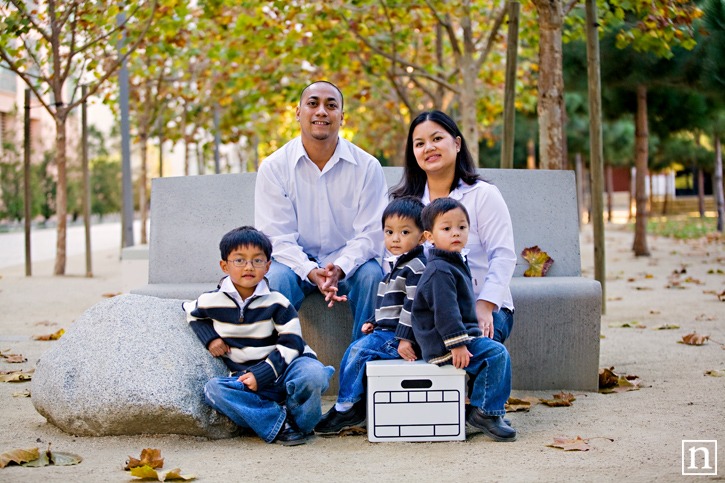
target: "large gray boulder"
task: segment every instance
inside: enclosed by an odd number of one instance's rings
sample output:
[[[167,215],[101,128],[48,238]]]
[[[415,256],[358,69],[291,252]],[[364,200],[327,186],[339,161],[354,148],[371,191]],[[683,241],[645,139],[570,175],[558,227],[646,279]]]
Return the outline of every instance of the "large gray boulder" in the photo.
[[[223,361],[210,356],[187,323],[179,300],[136,295],[121,295],[99,303],[87,310],[51,348],[41,356],[32,380],[32,401],[37,411],[53,424],[70,434],[90,436],[174,433],[215,438],[233,437],[237,429],[235,423],[204,404],[203,385],[212,377],[229,375]]]

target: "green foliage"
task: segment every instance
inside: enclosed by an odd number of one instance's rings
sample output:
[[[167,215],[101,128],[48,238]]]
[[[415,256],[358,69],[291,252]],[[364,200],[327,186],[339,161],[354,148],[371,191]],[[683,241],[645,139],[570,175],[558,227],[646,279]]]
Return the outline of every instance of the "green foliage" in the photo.
[[[56,206],[57,182],[54,174],[55,168],[55,156],[53,152],[46,152],[41,163],[36,165],[32,165],[32,176],[38,180],[39,186],[37,194],[37,198],[39,205],[39,213],[46,221],[56,213]]]
[[[24,217],[24,201],[23,166],[16,149],[14,145],[10,143],[3,143],[2,148],[2,158],[0,158],[0,200],[3,204],[0,208],[0,219],[7,218],[19,221]]]
[[[90,161],[91,167],[90,181],[91,187],[91,211],[101,217],[107,214],[120,212],[122,196],[121,189],[121,162],[117,159],[112,159],[107,156],[100,156]]]
[[[705,217],[707,218],[681,216],[675,217],[674,216],[648,220],[647,232],[652,235],[672,237],[679,239],[690,239],[699,238],[716,232],[717,217]]]

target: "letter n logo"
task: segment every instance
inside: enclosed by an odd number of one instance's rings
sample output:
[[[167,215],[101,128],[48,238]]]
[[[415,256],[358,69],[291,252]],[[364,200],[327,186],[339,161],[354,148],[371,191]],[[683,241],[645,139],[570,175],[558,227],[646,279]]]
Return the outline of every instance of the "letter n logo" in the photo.
[[[717,440],[682,440],[682,475],[717,475]]]

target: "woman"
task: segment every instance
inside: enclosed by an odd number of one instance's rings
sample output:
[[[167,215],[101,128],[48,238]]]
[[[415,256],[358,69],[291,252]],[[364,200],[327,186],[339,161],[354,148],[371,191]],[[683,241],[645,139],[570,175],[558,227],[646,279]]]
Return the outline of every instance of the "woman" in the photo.
[[[507,339],[513,325],[513,304],[509,286],[516,265],[517,257],[514,250],[513,231],[508,209],[498,188],[480,178],[461,132],[449,116],[439,111],[421,113],[411,124],[407,141],[404,173],[401,182],[390,192],[393,198],[408,195],[418,196],[425,205],[438,198],[448,197],[458,200],[465,206],[470,216],[470,231],[466,256],[472,275],[474,292],[478,293],[476,305],[476,313],[483,335],[502,343]]]

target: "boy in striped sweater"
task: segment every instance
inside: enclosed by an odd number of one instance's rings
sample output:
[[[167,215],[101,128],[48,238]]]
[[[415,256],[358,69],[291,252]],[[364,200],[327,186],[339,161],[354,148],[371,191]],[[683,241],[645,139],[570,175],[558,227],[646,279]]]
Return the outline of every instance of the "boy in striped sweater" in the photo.
[[[273,442],[288,446],[304,444],[321,417],[321,395],[327,388],[334,369],[319,362],[316,355],[302,339],[300,323],[295,308],[281,293],[270,291],[264,278],[270,266],[272,246],[267,236],[252,227],[244,226],[226,233],[220,243],[221,259],[220,264],[222,271],[227,274],[216,290],[202,294],[196,301],[183,303],[189,324],[214,357],[222,357],[231,372],[231,377],[215,377],[205,385],[205,397],[207,404],[226,415],[241,427],[250,428],[268,443]]]
[[[379,284],[376,300],[375,314],[362,327],[362,332],[366,335],[351,344],[342,358],[339,375],[340,385],[337,402],[325,415],[315,428],[315,432],[322,435],[333,435],[362,425],[366,419],[364,378],[367,361],[402,358],[411,361],[416,359],[410,313],[417,283],[425,268],[426,260],[423,250],[423,229],[421,221],[422,203],[418,198],[408,196],[399,198],[391,202],[383,212],[382,223],[386,247],[393,256],[384,259],[390,266],[390,271]]]

